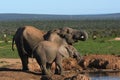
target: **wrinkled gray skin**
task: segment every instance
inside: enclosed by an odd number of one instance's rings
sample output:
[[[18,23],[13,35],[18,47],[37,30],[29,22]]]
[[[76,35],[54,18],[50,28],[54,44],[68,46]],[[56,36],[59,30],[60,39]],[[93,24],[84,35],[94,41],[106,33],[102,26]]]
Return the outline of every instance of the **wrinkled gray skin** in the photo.
[[[52,74],[51,70],[51,66],[53,62],[55,62],[59,69],[58,74],[62,74],[63,73],[62,62],[63,57],[65,58],[72,57],[80,60],[80,56],[78,56],[79,54],[74,51],[75,49],[71,46],[67,44],[65,40],[60,37],[57,33],[52,33],[51,35],[50,33],[50,37],[49,41],[42,41],[34,48],[33,53],[34,54],[36,59],[40,66],[42,70],[42,73],[46,75],[50,75]],[[71,50],[68,49],[70,48]]]
[[[88,36],[86,32],[84,31],[82,31],[66,27],[64,28],[55,29],[50,31],[49,30],[46,34],[45,32],[35,28],[36,27],[28,26],[24,26],[26,27],[22,27],[18,28],[13,38],[12,45],[12,50],[14,50],[14,41],[16,44],[16,46],[20,57],[22,62],[22,70],[29,70],[28,67],[28,58],[32,56],[32,52],[34,48],[36,45],[37,44],[41,41],[48,40],[52,40],[54,41],[56,40],[52,38],[50,39],[50,37],[49,37],[51,33],[56,32],[58,36],[59,35],[61,38],[65,39],[66,43],[70,45],[71,45],[79,40],[84,41],[88,38]]]

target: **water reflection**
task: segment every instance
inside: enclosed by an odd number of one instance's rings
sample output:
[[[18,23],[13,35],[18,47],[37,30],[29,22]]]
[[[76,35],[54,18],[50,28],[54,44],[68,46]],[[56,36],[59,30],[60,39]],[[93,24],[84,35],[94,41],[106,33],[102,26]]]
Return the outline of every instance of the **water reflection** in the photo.
[[[87,74],[91,77],[91,80],[120,80],[120,72],[93,72],[95,73],[91,73]]]
[[[120,80],[120,78],[116,77],[104,76],[100,76],[102,77],[91,77],[91,80]]]

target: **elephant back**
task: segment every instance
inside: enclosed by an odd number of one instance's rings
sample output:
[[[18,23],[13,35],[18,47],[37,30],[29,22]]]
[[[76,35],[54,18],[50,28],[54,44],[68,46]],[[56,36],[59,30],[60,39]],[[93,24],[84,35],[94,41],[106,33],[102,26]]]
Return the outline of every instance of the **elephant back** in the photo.
[[[36,37],[32,39],[40,38],[38,39],[43,39],[43,34],[44,36],[45,32],[34,27],[30,26],[25,26],[25,28],[24,33],[25,37],[30,37],[31,35],[31,39],[33,37]]]
[[[58,44],[59,46],[63,44],[67,44],[65,40],[59,36],[56,32],[49,32],[44,36],[45,40],[47,40]]]
[[[30,26],[25,26],[25,29],[23,33],[23,36],[25,40],[29,45],[32,49],[38,42],[39,42],[44,40],[43,36],[45,33],[45,32],[34,27]]]

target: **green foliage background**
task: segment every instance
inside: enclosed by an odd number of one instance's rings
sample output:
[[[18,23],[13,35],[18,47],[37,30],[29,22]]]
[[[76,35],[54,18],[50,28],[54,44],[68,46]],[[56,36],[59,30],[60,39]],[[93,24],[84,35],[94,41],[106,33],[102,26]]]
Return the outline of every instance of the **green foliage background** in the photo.
[[[15,21],[0,21],[0,39],[3,39],[1,38],[5,32],[10,38],[13,34],[14,35],[15,32],[18,27],[29,25],[34,26],[40,29],[47,31],[54,28],[69,27],[77,29],[82,29],[86,30],[89,34],[90,37],[94,34],[100,37],[112,37],[119,36],[120,34],[120,20],[54,20],[56,21],[49,20],[51,21],[47,20],[49,21],[33,20],[24,20],[20,21],[19,20]]]
[[[89,39],[88,40],[84,42],[80,41],[79,42],[74,44],[74,45],[77,49],[82,55],[89,54],[119,54],[120,52],[120,41],[108,41],[116,37],[120,37],[120,20],[59,20],[51,21],[53,20],[48,21],[34,20],[24,20],[20,21],[20,20],[18,21],[0,21],[0,41],[4,41],[5,40],[3,36],[3,34],[7,34],[7,40],[10,41],[11,41],[14,34],[18,27],[24,26],[27,25],[34,26],[45,31],[52,30],[50,29],[65,27],[69,27],[82,30],[86,30],[87,31],[89,35]],[[13,52],[11,49],[11,42],[8,43],[2,42],[0,44],[0,57],[3,58],[18,58],[17,49]],[[97,39],[95,40],[92,39],[92,36],[95,35],[97,36]]]

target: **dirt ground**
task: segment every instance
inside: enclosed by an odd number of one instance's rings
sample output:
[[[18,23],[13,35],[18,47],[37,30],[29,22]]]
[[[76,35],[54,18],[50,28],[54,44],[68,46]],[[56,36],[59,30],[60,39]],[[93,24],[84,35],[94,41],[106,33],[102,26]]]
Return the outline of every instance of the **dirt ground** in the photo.
[[[60,76],[61,75],[52,75],[50,79],[52,80],[90,80],[89,76],[83,73],[89,72],[106,71],[119,71],[120,69],[120,56],[118,55],[85,55],[81,61],[80,61],[78,65],[76,60],[71,58],[67,59],[64,59],[63,61],[64,75]],[[29,59],[29,68],[30,70],[25,72],[21,71],[22,66],[21,63],[20,59],[7,59],[4,58],[0,59],[0,80],[49,80],[49,78],[46,76],[41,75],[41,71],[38,64],[37,63],[35,59]],[[53,63],[52,70],[54,72],[55,65]]]

